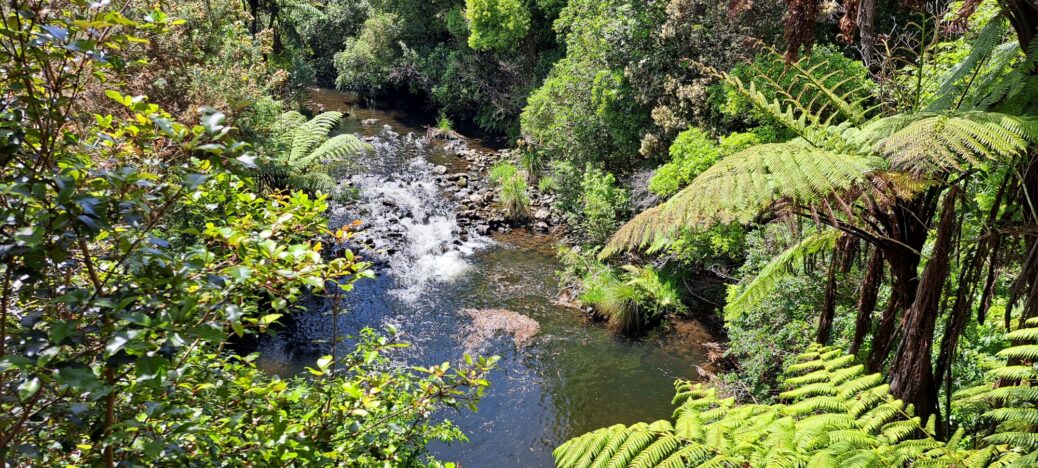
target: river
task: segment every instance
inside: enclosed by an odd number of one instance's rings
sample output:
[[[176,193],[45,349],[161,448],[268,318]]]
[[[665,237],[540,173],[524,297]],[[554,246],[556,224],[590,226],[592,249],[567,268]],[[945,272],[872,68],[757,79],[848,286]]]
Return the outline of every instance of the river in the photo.
[[[551,450],[569,438],[606,425],[670,418],[674,378],[700,379],[697,367],[708,363],[706,343],[713,340],[709,332],[692,322],[681,322],[668,335],[635,341],[616,336],[600,324],[587,322],[580,311],[554,304],[559,291],[555,239],[521,230],[482,236],[462,228],[453,216],[457,205],[434,183],[434,164],[456,169],[465,163],[421,138],[431,121],[399,110],[361,106],[347,95],[325,90],[311,90],[308,106],[350,112],[340,130],[369,137],[377,150],[364,161],[364,169],[347,177],[359,194],[358,200],[333,204],[329,218],[334,228],[359,217],[382,234],[358,254],[377,260],[377,279],[360,281],[347,299],[346,311],[335,325],[317,306],[296,315],[291,325],[260,343],[261,365],[275,373],[292,374],[311,364],[323,352],[311,341],[330,337],[333,324],[341,334],[392,323],[412,345],[396,357],[402,364],[417,365],[460,360],[466,350],[502,358],[490,377],[491,386],[476,413],[460,412],[446,414],[468,435],[469,443],[434,444],[430,451],[440,459],[459,462],[462,467],[551,467]],[[539,333],[522,346],[503,333],[474,343],[469,309],[507,309],[538,321]]]

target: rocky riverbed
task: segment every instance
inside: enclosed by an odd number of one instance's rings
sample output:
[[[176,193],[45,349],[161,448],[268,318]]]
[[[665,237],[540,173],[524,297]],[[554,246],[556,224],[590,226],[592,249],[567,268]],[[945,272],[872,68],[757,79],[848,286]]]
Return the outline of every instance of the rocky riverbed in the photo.
[[[437,165],[434,170],[438,176],[438,180],[461,206],[458,214],[459,224],[472,225],[482,234],[493,232],[506,232],[515,227],[527,227],[535,231],[545,233],[552,232],[557,234],[562,225],[562,219],[552,211],[552,206],[555,201],[554,195],[541,193],[534,187],[528,187],[531,204],[531,217],[519,220],[509,220],[499,208],[500,188],[489,182],[488,173],[493,165],[500,161],[515,161],[513,150],[502,150],[491,152],[470,148],[466,139],[455,132],[429,128],[425,138],[430,141],[443,141],[444,151],[465,161],[465,170],[452,172],[447,166]]]

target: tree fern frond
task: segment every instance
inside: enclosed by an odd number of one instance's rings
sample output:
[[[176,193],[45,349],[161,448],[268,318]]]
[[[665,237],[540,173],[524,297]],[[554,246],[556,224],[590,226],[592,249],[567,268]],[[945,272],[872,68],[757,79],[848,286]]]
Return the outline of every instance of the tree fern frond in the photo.
[[[988,112],[969,112],[953,114],[915,114],[909,117],[882,120],[869,129],[874,131],[888,124],[903,127],[895,129],[888,127],[883,130],[894,130],[883,140],[878,149],[890,159],[892,168],[905,171],[918,176],[930,175],[941,172],[962,170],[965,165],[978,165],[987,161],[1012,159],[1025,151],[1030,144],[1038,140],[1038,124],[1033,119]]]
[[[275,136],[275,140],[286,148],[290,148],[294,135],[293,130],[301,126],[307,122],[307,118],[297,111],[289,111],[280,115],[273,126],[273,131]]]
[[[1011,400],[1017,400],[1038,403],[1038,387],[1032,386],[1008,386],[992,389],[982,394],[982,396],[1002,401]]]
[[[671,236],[682,227],[703,228],[715,223],[749,222],[778,200],[787,200],[799,204],[808,204],[823,198],[838,196],[854,186],[866,181],[868,175],[883,163],[874,158],[835,153],[810,147],[801,142],[759,145],[724,158],[698,176],[693,182],[665,203],[641,213],[618,230],[600,254],[604,259],[617,251],[641,247],[663,237]]]
[[[676,451],[667,458],[658,464],[658,468],[682,468],[690,466],[697,466],[713,457],[714,454],[708,449],[698,444],[689,444]]]
[[[1005,335],[1005,338],[1011,341],[1038,341],[1038,328],[1033,328],[1029,327],[1027,328],[1021,328],[1010,332]]]
[[[881,374],[875,373],[876,374],[865,375],[844,383],[838,388],[839,393],[838,396],[845,399],[849,399],[854,396],[862,394],[867,390],[873,389],[882,384],[884,380]]]
[[[826,395],[830,396],[834,396],[838,394],[838,389],[830,382],[824,382],[798,386],[792,390],[780,393],[779,397],[788,400],[799,399],[807,397]]]
[[[306,156],[319,144],[326,139],[333,128],[338,125],[343,115],[341,112],[333,111],[328,111],[320,114],[303,124],[296,127],[293,131],[293,137],[289,153],[288,160],[294,164]]]
[[[933,97],[925,110],[929,112],[943,111],[955,108],[957,104],[965,99],[967,93],[971,92],[971,82],[966,78],[976,74],[976,70],[986,64],[996,49],[1004,41],[1006,30],[1004,18],[1000,16],[988,22],[970,44],[970,51],[964,59],[949,69],[941,78],[937,95]]]
[[[328,139],[308,155],[299,160],[299,165],[306,166],[313,163],[318,163],[325,164],[329,163],[350,162],[353,158],[362,153],[374,149],[371,145],[362,141],[354,135],[343,134]]]
[[[985,441],[991,444],[1006,444],[1018,447],[1022,447],[1033,450],[1038,449],[1038,433],[1030,432],[1016,432],[1004,431],[1002,432],[997,432],[984,438]]]
[[[804,258],[826,251],[832,250],[841,232],[834,229],[827,229],[805,237],[797,245],[792,246],[773,258],[750,282],[734,291],[739,291],[734,296],[729,298],[724,310],[726,320],[735,320],[766,297],[778,284],[781,280],[788,277],[792,266],[803,262]]]
[[[1038,345],[1021,345],[1017,346],[1013,346],[1005,349],[997,353],[997,356],[1008,358],[1014,358],[1031,361],[1038,360]]]
[[[986,412],[984,416],[991,419],[1002,422],[1021,422],[1033,425],[1038,425],[1038,409],[1032,408],[999,408]]]
[[[675,423],[660,421],[629,426],[617,425],[568,440],[552,453],[558,467],[675,467],[700,466],[749,467],[870,467],[874,466],[965,467],[1032,466],[1025,464],[1038,459],[1038,409],[1032,403],[1038,394],[1028,383],[995,388],[990,384],[958,393],[956,398],[966,395],[975,402],[999,401],[1000,405],[987,410],[982,415],[995,423],[996,431],[980,441],[968,439],[961,428],[945,443],[934,438],[935,418],[931,417],[924,424],[903,401],[895,399],[878,374],[864,375],[864,368],[838,349],[813,344],[796,359],[800,362],[788,369],[785,385],[791,387],[780,396],[795,403],[736,405],[731,398],[718,399],[716,390],[699,383],[684,381],[675,382]]]
[[[995,379],[1018,380],[1025,380],[1038,378],[1038,369],[1036,369],[1032,366],[1028,365],[1029,366],[1007,366],[999,367],[988,372],[988,376]]]

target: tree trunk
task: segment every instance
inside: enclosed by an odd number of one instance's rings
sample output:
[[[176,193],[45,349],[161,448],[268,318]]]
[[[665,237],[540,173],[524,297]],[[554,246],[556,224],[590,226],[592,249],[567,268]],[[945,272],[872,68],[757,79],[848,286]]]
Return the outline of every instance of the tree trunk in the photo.
[[[943,188],[935,188],[911,200],[900,200],[890,213],[877,213],[877,219],[883,226],[890,240],[879,243],[884,258],[890,266],[891,288],[891,297],[875,335],[868,367],[871,372],[881,371],[891,349],[897,325],[898,314],[914,303],[919,283],[918,270],[921,259],[921,252],[929,235],[929,221],[933,216],[934,207]]]
[[[857,25],[860,36],[860,44],[862,60],[866,68],[870,68],[876,63],[875,26],[875,0],[861,0],[858,5],[858,9],[856,17]]]
[[[943,432],[938,405],[938,390],[934,379],[931,355],[936,321],[943,286],[950,272],[950,257],[956,222],[955,208],[959,190],[956,185],[946,195],[931,256],[923,272],[915,299],[904,317],[902,342],[891,366],[891,393],[905,402],[914,406],[917,413],[924,422],[931,416],[937,416],[939,432]]]
[[[871,254],[867,263],[865,274],[859,293],[858,312],[853,339],[850,350],[850,354],[854,355],[858,354],[865,337],[872,325],[872,316],[876,305],[883,276],[883,258],[881,250],[876,247]]]
[[[1019,44],[1023,50],[1028,50],[1028,48],[1038,32],[1038,3],[1033,0],[1002,0],[1000,3],[1012,26],[1017,35]],[[1034,73],[1038,73],[1037,69]]]
[[[836,272],[840,268],[842,248],[838,247],[844,243],[838,241],[838,246],[834,251],[828,268],[827,279],[821,313],[817,330],[816,342],[825,346],[829,342],[835,313]]]

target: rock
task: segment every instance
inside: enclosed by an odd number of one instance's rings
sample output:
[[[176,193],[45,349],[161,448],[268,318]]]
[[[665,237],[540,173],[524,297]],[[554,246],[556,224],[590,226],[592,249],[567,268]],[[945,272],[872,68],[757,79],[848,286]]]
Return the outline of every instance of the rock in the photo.
[[[438,175],[442,175],[446,173],[447,172],[447,168],[445,166],[441,165],[437,165],[433,168],[433,172]]]
[[[540,330],[539,324],[536,320],[513,311],[502,309],[465,309],[461,311],[473,318],[472,326],[466,327],[464,337],[465,347],[468,352],[476,351],[484,347],[487,341],[499,332],[504,332],[510,335],[517,347],[522,348],[529,344]]]
[[[550,218],[550,210],[542,208],[535,211],[534,216],[535,220],[544,221]]]
[[[549,228],[548,224],[542,221],[540,221],[535,224],[535,229],[542,231],[547,231]]]
[[[377,119],[372,118],[368,119],[365,119],[360,122],[364,126],[371,126],[376,124],[380,121]]]
[[[484,198],[484,194],[473,194],[469,196],[467,200],[472,203],[478,203],[482,202]]]

